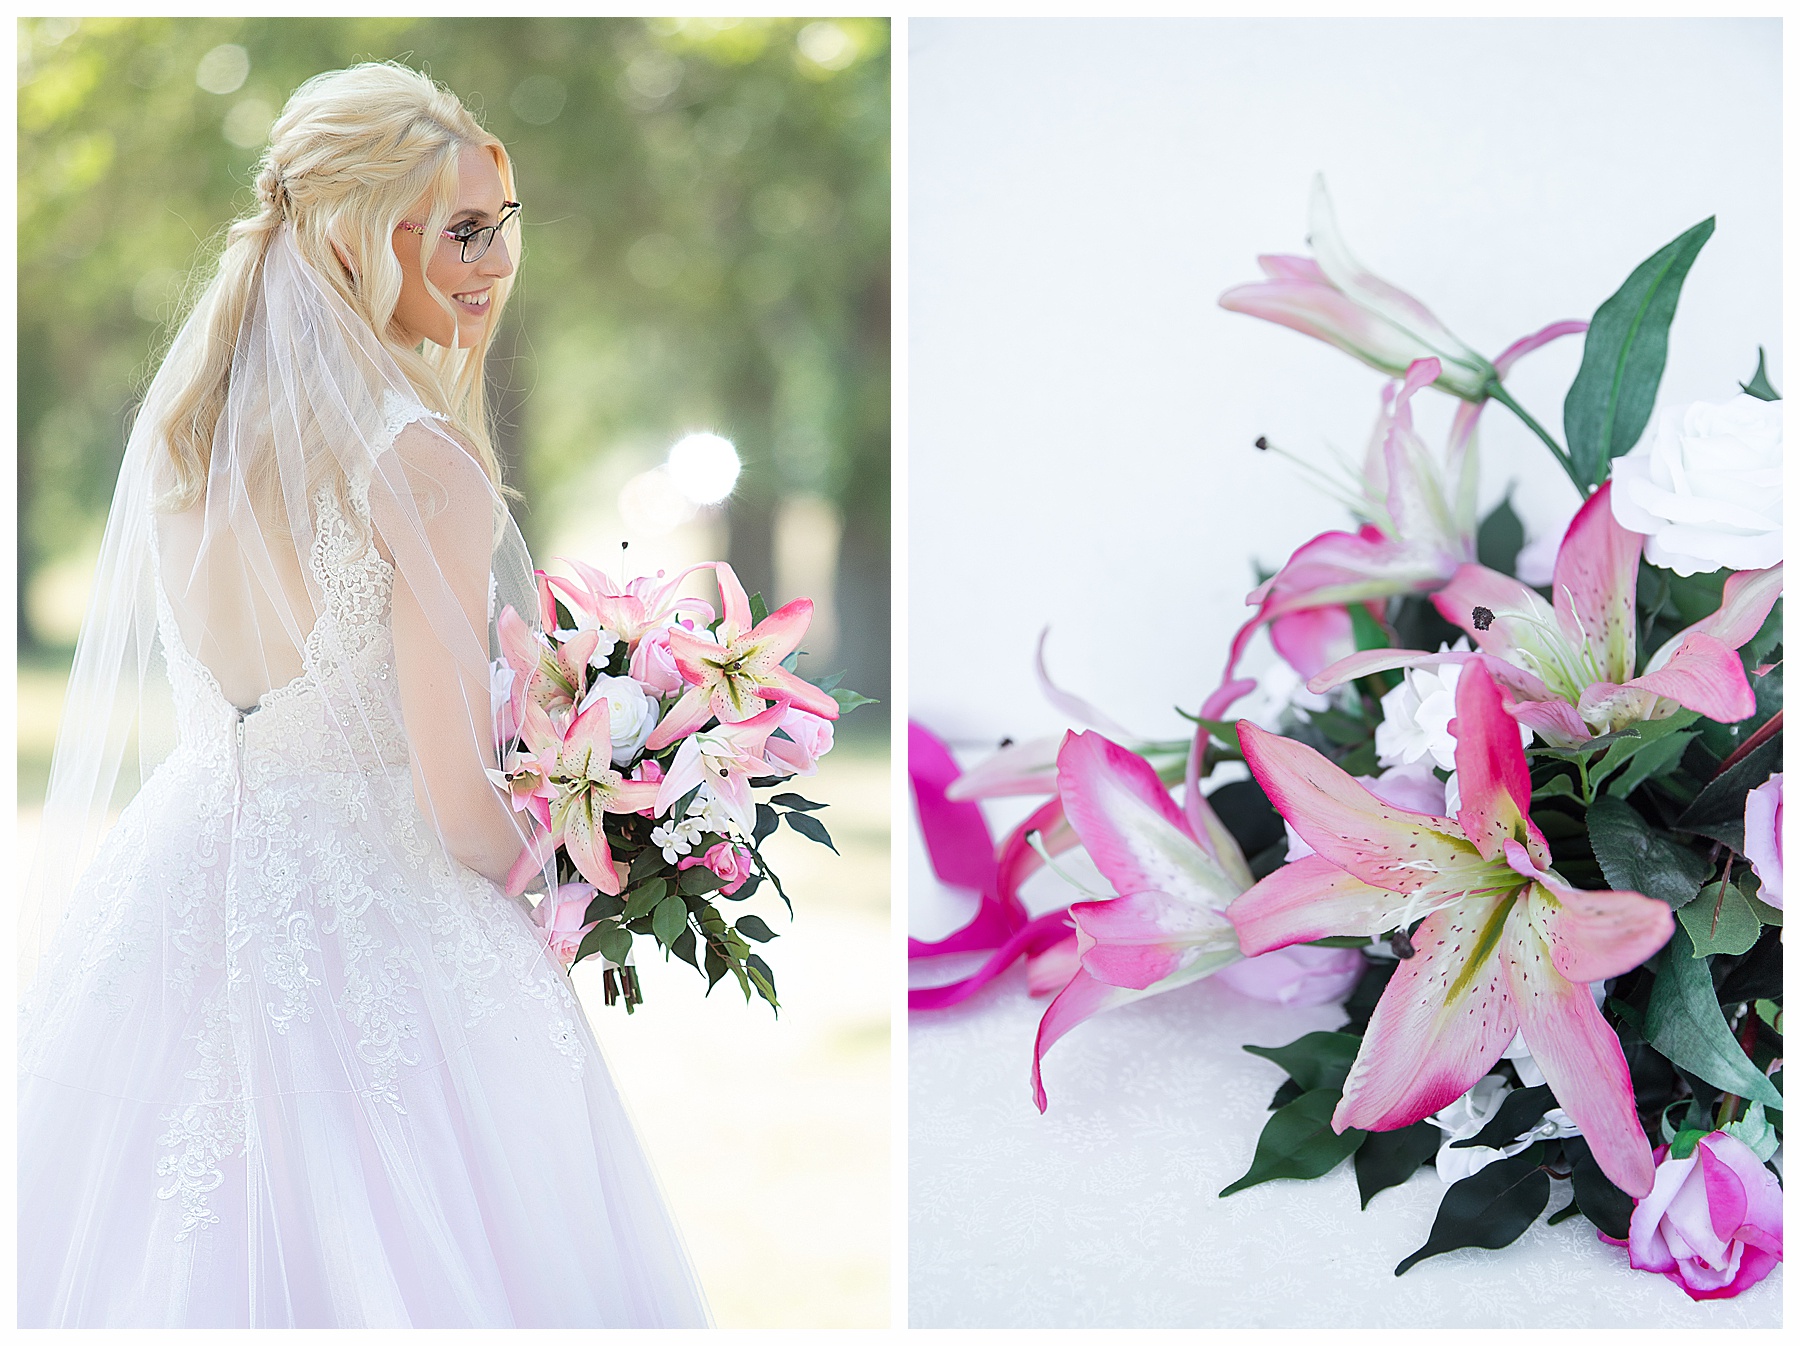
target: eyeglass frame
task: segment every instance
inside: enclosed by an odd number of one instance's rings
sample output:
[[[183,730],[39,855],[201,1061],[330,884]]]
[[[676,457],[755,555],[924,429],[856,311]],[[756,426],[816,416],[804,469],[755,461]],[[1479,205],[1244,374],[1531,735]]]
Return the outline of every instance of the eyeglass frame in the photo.
[[[465,234],[459,234],[449,229],[441,230],[441,237],[458,241],[460,259],[466,265],[480,260],[492,246],[493,241],[499,230],[518,216],[522,209],[521,203],[514,201],[503,201],[500,215],[494,224],[476,228]],[[425,224],[402,220],[396,227],[423,235],[426,228]],[[475,239],[483,234],[487,234],[487,240],[474,256],[468,255],[468,247]]]

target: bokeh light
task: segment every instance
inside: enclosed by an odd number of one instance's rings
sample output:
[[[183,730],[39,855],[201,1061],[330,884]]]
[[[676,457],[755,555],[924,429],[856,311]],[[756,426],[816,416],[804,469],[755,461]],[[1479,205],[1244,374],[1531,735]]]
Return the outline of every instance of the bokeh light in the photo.
[[[668,470],[675,484],[688,499],[699,505],[717,504],[729,495],[737,481],[741,468],[740,456],[730,441],[714,433],[696,433],[685,436],[671,448],[668,459]]]

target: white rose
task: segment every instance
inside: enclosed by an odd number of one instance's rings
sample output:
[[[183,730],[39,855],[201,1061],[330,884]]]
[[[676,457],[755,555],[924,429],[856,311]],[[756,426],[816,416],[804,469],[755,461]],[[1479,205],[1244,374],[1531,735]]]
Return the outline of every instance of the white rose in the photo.
[[[1448,727],[1456,716],[1456,692],[1462,665],[1453,663],[1407,669],[1401,682],[1381,699],[1383,718],[1376,728],[1375,741],[1378,762],[1385,767],[1403,766],[1428,759],[1438,768],[1454,772],[1456,739]],[[1469,652],[1466,636],[1452,646],[1440,646],[1440,652]],[[1521,725],[1521,744],[1528,747],[1532,740],[1532,730]]]
[[[642,686],[629,677],[600,675],[594,677],[590,690],[579,708],[584,711],[603,698],[610,702],[609,722],[613,764],[621,767],[630,764],[642,749],[658,720],[658,702],[646,694]]]
[[[1699,402],[1660,413],[1654,435],[1613,463],[1611,505],[1620,526],[1646,536],[1645,559],[1684,576],[1718,569],[1753,570],[1768,568],[1782,559],[1782,405],[1741,394],[1719,404]]]

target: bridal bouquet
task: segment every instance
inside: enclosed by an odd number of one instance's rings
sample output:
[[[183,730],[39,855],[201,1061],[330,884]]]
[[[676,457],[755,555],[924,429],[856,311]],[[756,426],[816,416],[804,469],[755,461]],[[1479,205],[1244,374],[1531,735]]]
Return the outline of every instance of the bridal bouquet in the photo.
[[[802,597],[770,614],[722,561],[694,566],[673,577],[638,578],[621,585],[591,566],[573,561],[577,580],[538,573],[539,631],[508,605],[497,620],[503,658],[493,665],[495,728],[502,766],[490,774],[530,822],[531,838],[508,879],[514,896],[553,866],[557,881],[533,911],[551,949],[569,965],[599,955],[607,1005],[622,997],[629,1012],[642,999],[632,955],[641,936],[704,973],[710,991],[727,973],[778,1009],[773,972],[751,946],[776,937],[763,918],[747,913],[728,922],[718,903],[743,903],[767,881],[792,913],[791,902],[760,848],[784,819],[792,831],[835,850],[826,827],[813,814],[825,806],[786,790],[760,802],[754,793],[812,773],[833,744],[832,722],[867,699],[836,686],[836,676],[813,686],[792,671],[813,605]],[[700,568],[716,572],[724,612],[675,591]]]
[[[1252,592],[1218,689],[1200,706],[1192,745],[1135,741],[1078,698],[1043,682],[1058,708],[1101,729],[1007,747],[966,775],[917,727],[913,772],[922,825],[940,876],[983,893],[975,923],[914,955],[994,950],[973,977],[912,993],[917,1008],[953,1003],[1024,955],[1033,991],[1056,991],[1038,1031],[1031,1086],[1044,1109],[1043,1053],[1095,1013],[1214,974],[1248,994],[1295,1005],[1343,999],[1348,1023],[1274,1048],[1248,1047],[1283,1073],[1249,1168],[1222,1196],[1274,1179],[1314,1179],[1351,1160],[1363,1204],[1430,1164],[1446,1187],[1433,1227],[1395,1273],[1439,1252],[1510,1244],[1564,1193],[1549,1221],[1586,1218],[1639,1269],[1664,1274],[1695,1299],[1738,1295],[1781,1260],[1782,1011],[1781,406],[1762,364],[1737,395],[1651,415],[1681,284],[1713,225],[1697,225],[1644,262],[1587,322],[1557,322],[1487,360],[1457,339],[1417,300],[1364,270],[1343,246],[1321,185],[1309,231],[1316,257],[1263,257],[1266,280],[1226,292],[1222,306],[1291,326],[1392,375],[1364,458],[1339,489],[1357,526],[1310,539]],[[1583,500],[1552,552],[1528,546],[1509,503],[1477,511],[1475,423],[1490,400],[1524,420]],[[1513,399],[1504,381],[1515,361],[1552,340],[1586,333],[1559,440]],[[1080,845],[1112,889],[1030,921],[1017,895],[1024,878]],[[969,799],[1034,792],[1050,798],[994,853]],[[1434,450],[1413,425],[1412,401],[1430,387],[1460,400],[1446,444]],[[1261,685],[1236,673],[1251,636],[1265,627],[1281,660]],[[1260,693],[1256,719],[1228,715],[1249,692]]]

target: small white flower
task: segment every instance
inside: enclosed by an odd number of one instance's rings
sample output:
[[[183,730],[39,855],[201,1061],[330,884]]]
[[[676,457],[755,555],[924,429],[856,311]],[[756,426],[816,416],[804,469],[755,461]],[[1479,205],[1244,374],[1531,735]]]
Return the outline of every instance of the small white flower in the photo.
[[[651,834],[652,843],[661,848],[665,861],[671,865],[690,853],[698,837],[688,829],[685,818],[681,823],[667,824],[654,828]]]
[[[566,642],[586,632],[595,632],[598,638],[595,648],[589,658],[589,666],[596,670],[604,670],[620,640],[618,634],[608,629],[587,613],[577,610],[574,614],[576,625],[571,629],[558,629],[554,633],[559,642]]]

